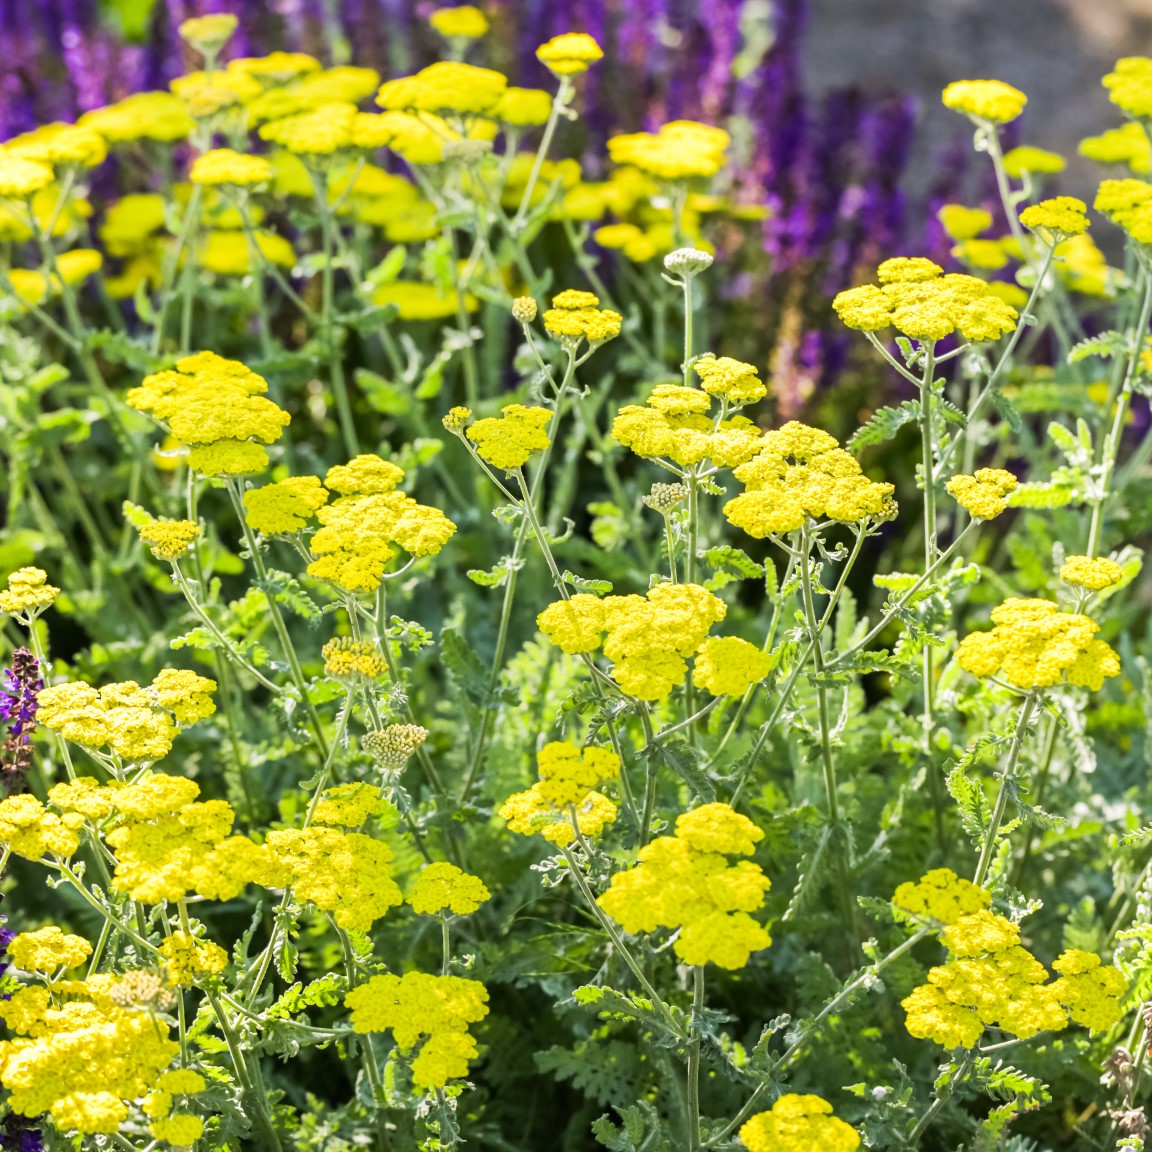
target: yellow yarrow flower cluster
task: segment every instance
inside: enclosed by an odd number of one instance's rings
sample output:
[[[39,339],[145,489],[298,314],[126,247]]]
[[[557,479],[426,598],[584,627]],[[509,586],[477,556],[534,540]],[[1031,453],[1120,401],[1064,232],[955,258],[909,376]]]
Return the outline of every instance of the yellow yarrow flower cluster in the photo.
[[[754,685],[763,681],[775,667],[776,658],[755,645],[739,637],[708,637],[696,654],[693,671],[693,682],[696,687],[703,689],[715,696],[742,696]]]
[[[356,781],[331,787],[323,792],[315,807],[313,819],[316,823],[350,829],[360,829],[371,817],[386,813],[390,819],[394,811],[386,799],[381,796],[379,788],[362,781]]]
[[[70,165],[93,169],[103,163],[107,154],[107,146],[103,137],[91,127],[61,123],[51,123],[39,127],[32,131],[10,139],[3,146],[6,154],[54,167]]]
[[[349,637],[336,637],[326,642],[322,649],[325,674],[335,679],[357,682],[376,680],[387,676],[389,672],[387,660],[374,643],[356,640]]]
[[[0,591],[0,612],[14,617],[28,624],[54,603],[60,593],[60,589],[47,583],[47,572],[35,567],[24,567],[9,573],[7,589]]]
[[[428,21],[432,28],[448,39],[470,40],[479,39],[485,36],[489,29],[488,19],[480,9],[472,5],[463,5],[435,9],[429,14]]]
[[[727,520],[755,538],[799,530],[809,518],[852,523],[869,518],[890,518],[895,514],[894,485],[868,480],[857,461],[828,433],[794,421],[762,436],[755,457],[734,469],[734,476],[744,484],[746,490],[723,506]]]
[[[290,420],[289,414],[263,395],[268,389],[267,381],[238,361],[225,359],[211,352],[203,352],[178,360],[174,369],[151,375],[126,394],[128,406],[149,414],[168,429],[174,438],[191,449],[188,458],[189,467],[206,475],[239,475],[262,471],[269,463],[265,446],[279,439]]]
[[[1018,89],[999,80],[963,80],[951,83],[943,90],[942,101],[946,107],[967,115],[975,120],[996,124],[1004,124],[1018,118],[1028,101],[1026,95]]]
[[[123,145],[145,140],[165,144],[186,140],[196,126],[183,101],[173,94],[161,91],[148,91],[133,94],[116,103],[87,112],[78,121],[79,126],[93,129],[112,145]]]
[[[1094,207],[1127,233],[1132,239],[1141,244],[1152,244],[1152,183],[1132,178],[1103,180],[1100,184],[1094,202]]]
[[[182,899],[191,892],[209,899],[234,899],[249,883],[261,882],[266,868],[265,851],[247,837],[230,835],[234,820],[233,809],[224,800],[196,801],[200,786],[189,779],[156,774],[130,785],[99,785],[89,777],[52,787],[49,802],[66,814],[78,814],[101,825],[103,838],[118,860],[112,878],[113,889],[141,902],[151,904]]]
[[[16,855],[32,861],[38,861],[49,855],[67,859],[79,848],[79,829],[83,826],[84,817],[76,813],[55,814],[29,792],[0,800],[0,845],[4,845]]]
[[[432,64],[414,75],[388,81],[381,86],[377,96],[377,103],[386,110],[466,116],[486,116],[498,106],[507,86],[507,77],[493,70],[457,62],[443,61]]]
[[[28,200],[37,192],[45,188],[53,182],[54,174],[52,167],[47,164],[13,155],[0,149],[0,199]]]
[[[415,912],[426,915],[435,915],[447,912],[457,915],[471,914],[490,899],[490,892],[482,880],[449,863],[436,862],[426,866],[421,872],[408,898],[408,902]]]
[[[727,357],[704,356],[697,359],[693,367],[700,379],[703,390],[710,395],[726,399],[731,406],[742,406],[763,399],[767,394],[767,388],[759,378],[758,369],[753,365]]]
[[[494,467],[509,471],[521,467],[534,455],[549,447],[551,442],[545,430],[553,416],[552,410],[543,407],[513,404],[502,407],[502,416],[482,419],[467,427],[465,434],[468,440],[475,444],[479,456]],[[459,422],[459,412],[468,410],[452,409],[453,425]],[[448,430],[457,431],[455,426]]]
[[[1103,966],[1099,955],[1078,949],[1064,951],[1053,964],[1053,970],[1061,974],[1053,986],[1057,997],[1072,1022],[1096,1031],[1106,1030],[1123,1018],[1120,1001],[1127,989],[1127,981],[1121,972],[1113,966]]]
[[[375,149],[389,144],[395,135],[395,126],[384,116],[360,112],[353,102],[333,101],[293,115],[273,120],[261,127],[259,133],[262,139],[278,144],[292,154],[307,157],[326,157],[352,149]]]
[[[654,133],[643,132],[614,136],[607,141],[610,158],[616,165],[629,165],[658,181],[671,182],[710,178],[716,175],[724,165],[730,137],[725,130],[698,122],[681,120],[668,123]]]
[[[1113,71],[1102,78],[1102,84],[1109,92],[1109,100],[1135,119],[1152,118],[1152,59],[1145,57],[1126,57],[1118,60]]]
[[[141,541],[148,546],[155,558],[171,562],[183,558],[202,535],[202,530],[197,523],[187,520],[173,520],[166,518],[150,518],[147,522],[139,526],[138,530]]]
[[[1027,175],[1051,175],[1058,174],[1066,168],[1065,158],[1058,153],[1029,145],[1023,145],[1012,148],[1004,156],[1004,171],[1013,179],[1022,179]]]
[[[698,652],[705,643],[712,625],[724,619],[727,609],[723,601],[699,585],[663,583],[651,588],[645,596],[631,595],[600,598],[582,593],[552,604],[537,616],[538,627],[555,645],[572,654],[591,653],[602,646],[605,656],[613,662],[612,676],[624,692],[641,700],[664,700],[678,684],[683,683],[687,670],[686,660]],[[715,684],[709,671],[702,674]]]
[[[564,847],[572,843],[576,835],[571,822],[573,812],[581,837],[597,836],[618,815],[615,804],[595,788],[600,782],[617,778],[621,760],[612,750],[591,746],[581,749],[568,742],[551,742],[536,755],[540,780],[528,790],[509,797],[498,812],[512,831],[523,836],[541,834],[551,843]]]
[[[227,43],[235,31],[239,22],[237,16],[230,14],[222,13],[189,18],[185,20],[179,25],[178,32],[181,38],[205,55],[215,56]]]
[[[20,933],[9,942],[7,955],[19,969],[51,973],[60,968],[75,968],[91,955],[92,948],[89,942],[81,937],[63,932],[59,927],[49,926],[36,931]]]
[[[1087,205],[1080,199],[1069,196],[1060,196],[1040,201],[1024,209],[1019,217],[1023,225],[1040,236],[1047,243],[1054,246],[1064,240],[1080,235],[1086,231],[1090,223],[1085,214]]]
[[[778,1097],[771,1110],[753,1115],[739,1130],[739,1137],[748,1152],[853,1152],[860,1146],[861,1138],[855,1129],[832,1114],[832,1105],[819,1096],[788,1093]]]
[[[1063,977],[1048,985],[1046,968],[1021,945],[1018,926],[984,908],[953,921],[941,936],[951,955],[947,963],[930,969],[927,983],[918,987],[903,1001],[908,1031],[919,1039],[932,1039],[948,1048],[976,1046],[986,1026],[993,1025],[1024,1040],[1042,1031],[1060,1031],[1071,1019],[1092,1028],[1106,1028],[1120,1019],[1120,997],[1127,987],[1123,975],[1114,968],[1102,968],[1097,955],[1076,951],[1063,953],[1053,966]]]
[[[393,907],[402,904],[402,895],[392,876],[392,852],[386,844],[363,833],[339,831],[333,827],[277,830],[269,832],[265,845],[269,871],[262,881],[267,887],[284,888],[291,886],[298,898],[330,913],[340,928],[367,931]]]
[[[1098,163],[1127,165],[1134,173],[1146,174],[1152,170],[1152,147],[1142,126],[1136,122],[1128,122],[1117,128],[1110,129],[1097,136],[1087,137],[1080,141],[1078,148],[1079,154]]]
[[[157,1080],[156,1087],[145,1100],[141,1107],[145,1114],[151,1118],[149,1130],[153,1136],[177,1147],[191,1146],[203,1133],[204,1125],[200,1117],[189,1113],[174,1111],[175,1097],[199,1094],[208,1086],[203,1076],[190,1069],[178,1068],[162,1073]]]
[[[210,73],[203,71],[192,72],[173,79],[169,85],[171,92],[182,100],[188,112],[195,120],[210,121],[222,116],[227,127],[238,129],[243,121],[237,114],[242,107],[262,95],[262,86],[256,78],[240,72],[223,71],[218,69]]]
[[[191,987],[223,972],[227,966],[228,955],[223,948],[213,942],[201,939],[188,932],[178,929],[162,941],[159,947],[168,977],[172,984],[181,987]]]
[[[116,1132],[129,1114],[129,1103],[148,1094],[181,1047],[169,1037],[168,1023],[149,1012],[119,1006],[110,995],[119,978],[103,973],[83,981],[62,981],[46,986],[25,986],[0,1003],[0,1017],[16,1037],[0,1043],[0,1082],[10,1094],[7,1103],[12,1112],[24,1117],[48,1116],[59,1132],[76,1131],[84,1135]]]
[[[71,682],[44,688],[38,694],[38,722],[73,742],[94,750],[106,748],[126,761],[155,761],[170,751],[177,724],[189,726],[215,713],[215,705],[211,697],[217,686],[215,681],[186,670],[164,669],[145,689],[132,681],[109,684],[97,689],[81,682]]]
[[[622,318],[620,314],[608,309],[599,309],[599,298],[593,293],[575,290],[567,290],[552,298],[553,307],[544,312],[543,319],[545,331],[573,347],[584,339],[594,346],[618,336],[621,328]]]
[[[273,172],[271,164],[264,157],[241,153],[229,148],[217,148],[204,153],[193,162],[188,178],[191,183],[212,186],[230,185],[240,187],[248,187],[266,183],[271,180]]]
[[[1069,584],[1097,592],[1118,584],[1124,579],[1124,567],[1109,558],[1075,555],[1067,557],[1059,572],[1060,579]]]
[[[868,284],[841,292],[833,299],[833,307],[842,322],[850,328],[867,332],[877,332],[892,327],[904,335],[921,342],[937,341],[957,330],[970,342],[992,341],[1015,329],[1019,313],[995,294],[986,281],[964,274],[943,274],[939,266],[924,258],[893,258],[882,263],[877,270],[879,285]]]
[[[339,494],[334,501],[318,508],[315,514],[321,525],[308,544],[313,558],[307,568],[308,575],[327,580],[350,593],[372,593],[379,587],[396,545],[414,556],[436,555],[456,532],[456,526],[439,509],[421,504],[395,488],[404,475],[403,470],[377,456],[364,454],[345,465],[334,466],[327,472],[322,486]]]
[[[407,1054],[419,1045],[419,1051],[412,1062],[413,1083],[420,1089],[442,1089],[451,1080],[467,1075],[469,1061],[479,1056],[475,1041],[468,1031],[468,1025],[482,1021],[488,1013],[488,992],[481,982],[450,975],[439,976],[411,971],[403,976],[388,974],[374,976],[346,994],[344,1004],[350,1009],[353,1028],[357,1033],[392,1031],[397,1047]]]
[[[1107,643],[1094,637],[1100,627],[1086,615],[1061,611],[1056,604],[1041,599],[1009,598],[991,612],[994,628],[988,631],[971,633],[962,641],[957,652],[957,663],[976,677],[999,675],[1018,688],[1025,690],[1050,687],[1063,682],[1096,690],[1101,688],[1105,679],[1120,674],[1119,657]]]
[[[313,110],[325,104],[340,103],[358,104],[376,91],[380,82],[380,75],[375,69],[351,66],[340,66],[327,69],[310,71],[297,77],[286,84],[270,86],[246,104],[245,111],[249,125],[256,125]],[[301,194],[312,195],[310,186]]]
[[[662,458],[685,468],[708,459],[720,467],[733,468],[750,460],[760,447],[761,432],[751,420],[739,415],[720,420],[708,415],[712,400],[707,391],[678,385],[659,385],[651,394],[645,406],[627,405],[619,410],[613,421],[611,432],[613,438],[636,454],[645,458]]]
[[[991,213],[981,208],[973,208],[957,204],[945,204],[937,211],[937,219],[949,237],[956,241],[967,241],[979,236],[992,226],[993,220]]]
[[[946,485],[946,490],[974,519],[989,520],[998,516],[1008,508],[1007,498],[1018,486],[1019,482],[1013,474],[1002,469],[978,469],[973,475],[959,474],[952,477]]]
[[[267,536],[290,535],[304,529],[317,511],[327,503],[329,493],[317,476],[288,477],[275,483],[247,490],[243,497],[246,521],[253,530]]]
[[[536,56],[555,75],[562,77],[584,73],[593,64],[603,58],[603,51],[593,37],[585,33],[565,33],[552,38],[537,49]]]
[[[753,822],[722,803],[710,803],[677,817],[675,835],[658,837],[640,850],[636,867],[613,875],[609,890],[598,898],[598,905],[629,933],[653,932],[660,928],[679,929],[673,948],[683,962],[693,965],[712,963],[727,970],[745,967],[752,952],[769,947],[770,935],[749,913],[761,907],[770,882],[757,864],[747,860],[729,865],[726,855],[749,855],[764,834]]]
[[[919,881],[902,883],[897,889],[891,901],[895,907],[916,917],[930,919],[945,925],[951,925],[963,917],[989,907],[992,898],[987,891],[970,881],[959,877],[949,868],[938,868],[928,871]]]
[[[305,53],[281,51],[277,50],[260,57],[243,57],[230,60],[227,67],[230,72],[242,72],[260,79],[264,83],[274,87],[286,84],[302,75],[321,72],[321,63],[314,57]]]

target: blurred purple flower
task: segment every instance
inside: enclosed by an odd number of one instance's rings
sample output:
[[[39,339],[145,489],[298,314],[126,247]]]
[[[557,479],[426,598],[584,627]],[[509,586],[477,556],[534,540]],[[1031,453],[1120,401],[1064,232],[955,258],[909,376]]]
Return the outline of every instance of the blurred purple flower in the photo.
[[[29,650],[21,647],[13,651],[11,667],[0,673],[0,723],[7,729],[5,738],[0,746],[0,776],[7,792],[19,791],[23,786],[24,778],[31,766],[30,738],[36,727],[37,693],[43,686],[38,662]]]

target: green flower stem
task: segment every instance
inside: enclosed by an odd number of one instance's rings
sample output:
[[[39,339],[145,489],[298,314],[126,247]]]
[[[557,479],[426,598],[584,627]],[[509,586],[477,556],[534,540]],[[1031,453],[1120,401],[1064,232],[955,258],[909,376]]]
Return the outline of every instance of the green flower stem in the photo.
[[[813,645],[810,641],[793,666],[783,687],[773,711],[768,720],[762,725],[737,782],[730,803],[733,808],[737,805],[761,751],[768,737],[773,730],[791,696],[792,691],[809,659]],[[820,623],[821,632],[831,616],[831,612],[844,585],[843,577]],[[835,660],[826,663],[825,668],[830,668]]]
[[[645,762],[645,786],[639,833],[640,847],[645,846],[649,840],[649,834],[656,796],[657,775],[650,757]],[[648,709],[646,705],[638,711],[645,736],[645,748],[651,747],[655,742],[655,738]]]
[[[272,356],[272,344],[266,294],[264,282],[264,267],[265,262],[247,211],[246,207],[239,207],[248,256],[250,273],[253,284],[257,316],[257,325],[262,357],[267,360]],[[272,399],[282,403],[282,397],[275,392]]]
[[[923,492],[924,572],[931,571],[938,555],[936,492],[937,475],[936,462],[937,451],[932,403],[934,395],[935,359],[935,342],[926,342],[921,349],[924,360],[923,375],[919,384],[921,408],[920,420]],[[942,852],[946,850],[944,826],[944,804],[942,784],[932,756],[932,744],[935,704],[935,648],[925,643],[922,654],[923,700],[922,718],[923,748],[938,842]]]
[[[800,534],[801,551],[800,568],[803,607],[808,629],[810,643],[809,647],[815,675],[821,679],[826,674],[821,641],[820,625],[815,612],[810,569],[810,552],[811,542],[806,528],[802,528]],[[831,747],[831,727],[826,688],[822,682],[816,685],[817,694],[821,753],[829,824],[834,826],[840,823],[835,767]]]
[[[449,253],[449,263],[454,291],[456,296],[456,323],[462,339],[467,341],[462,351],[465,392],[465,404],[470,408],[474,408],[480,399],[478,367],[474,345],[470,335],[471,323],[466,304],[467,287],[460,273],[455,233],[450,226],[445,226],[443,233]]]
[[[533,194],[544,162],[550,149],[560,117],[566,113],[568,103],[574,91],[571,80],[565,76],[560,78],[559,87],[553,99],[548,120],[535,159],[516,214],[508,228],[513,235],[518,236],[523,230],[526,218],[531,206]]]
[[[1035,319],[1035,310],[1054,258],[1054,248],[1050,246],[1047,251],[1044,264],[1031,290],[1028,300],[1020,314],[1017,324],[987,381],[968,409],[966,416],[967,431],[965,435],[966,440],[970,438],[973,423],[1002,377],[1026,329],[1025,318]],[[938,474],[942,475],[959,440],[955,438],[943,451],[938,462]]]
[[[648,979],[614,923],[599,906],[570,847],[561,844],[560,849],[568,865],[570,874],[576,883],[588,907],[608,936],[617,952],[635,977],[656,1010],[665,1019],[665,1026],[670,1034],[682,1040],[686,1038],[664,1001]],[[580,835],[573,815],[572,821],[578,840],[587,851],[587,846]]]
[[[281,1144],[268,1114],[265,1094],[258,1091],[250,1073],[239,1037],[218,996],[211,990],[205,988],[205,993],[226,1043],[243,1095],[252,1101],[256,1124],[263,1134],[265,1146],[276,1152],[280,1152]]]
[[[374,618],[376,635],[388,666],[390,676],[394,683],[402,684],[401,672],[387,634],[387,613],[386,586],[382,581],[376,592],[376,610]],[[447,793],[441,777],[424,745],[420,745],[416,751],[416,757],[430,785],[438,796],[445,797]],[[417,721],[406,693],[405,695],[404,712],[406,720],[411,724],[416,725]]]
[[[742,697],[735,713],[710,758],[710,763],[714,764],[740,727],[755,696],[761,685],[753,685]],[[763,651],[771,651],[783,609],[784,600],[783,596],[777,596],[770,622],[762,647]],[[863,533],[861,533],[851,556],[841,574],[840,579],[824,615],[826,621],[839,598],[849,571],[862,544]],[[781,587],[786,586],[791,576],[795,562],[794,557],[789,557]]]
[[[255,262],[254,267],[258,265],[261,270],[269,275],[284,294],[310,323],[320,325],[320,316],[295,290],[276,264],[265,256],[255,239],[255,229],[246,203],[237,202],[246,236],[251,236],[250,251]]]
[[[589,254],[582,244],[570,218],[566,214],[561,216],[561,222],[575,262],[587,279],[594,292],[600,299],[602,304],[619,312],[623,312],[623,308],[615,301],[614,296],[598,272],[596,258]],[[621,334],[632,350],[646,359],[652,355],[651,349],[646,348],[627,325],[622,325]]]
[[[880,960],[862,970],[858,976],[844,987],[810,1022],[804,1022],[799,1036],[782,1055],[776,1066],[777,1070],[783,1070],[793,1062],[811,1038],[820,1032],[819,1026],[848,1002],[860,989],[875,987],[878,975],[890,964],[906,954],[918,943],[933,932],[928,928],[922,928]],[[712,1148],[722,1144],[754,1113],[759,1102],[774,1084],[762,1083],[755,1090],[742,1109],[728,1125],[704,1144],[703,1148]]]
[[[1133,336],[1133,345],[1119,395],[1116,400],[1112,425],[1104,445],[1098,493],[1094,501],[1086,554],[1093,558],[1100,548],[1104,522],[1104,512],[1110,496],[1109,492],[1116,466],[1134,383],[1140,367],[1140,358],[1145,349],[1145,341],[1152,316],[1152,270],[1142,264],[1144,291],[1140,310]]]
[[[204,990],[225,1040],[243,1095],[252,1101],[257,1127],[262,1130],[266,1146],[276,1152],[280,1152],[281,1146],[267,1109],[267,1094],[259,1064],[259,1056],[253,1055],[250,1059],[245,1053],[232,1021],[228,1016],[216,993],[208,986]],[[192,931],[185,900],[181,898],[177,903],[180,925],[183,932],[191,937]]]
[[[319,799],[327,784],[334,766],[337,750],[342,747],[344,737],[353,707],[354,692],[348,691],[340,712],[332,743],[320,772],[319,777],[303,821],[302,829],[306,829],[311,825]],[[255,965],[246,1002],[251,1005],[259,993],[279,940],[281,917],[287,909],[291,899],[291,886],[284,890],[280,903],[278,916],[274,917],[273,926],[268,943],[262,951]]]
[[[79,356],[82,352],[82,345],[64,328],[55,321],[50,314],[38,306],[21,299],[10,278],[6,272],[0,272],[0,285],[13,300],[18,302],[21,309],[25,310],[36,319],[49,331],[54,335],[70,350]]]
[[[291,671],[292,677],[307,712],[322,756],[328,756],[328,746],[319,716],[310,698],[304,674],[278,604],[272,594],[266,594],[269,613]],[[247,521],[238,481],[229,477],[227,487],[248,549],[259,580],[263,584],[268,585],[268,574],[254,534]]]
[[[179,561],[172,561],[173,577],[193,612],[223,648],[229,658],[264,687],[275,695],[282,695],[285,690],[267,678],[241,654],[236,646],[219,628],[200,604],[179,565]]]
[[[383,1083],[379,1068],[371,1042],[371,1034],[366,1034],[358,1037],[358,1044],[366,1077],[369,1083],[373,1100],[378,1103],[382,1103],[384,1099]],[[356,958],[346,931],[339,926],[333,917],[329,916],[331,922],[340,942],[345,974],[349,990],[358,986]],[[382,1116],[378,1116],[377,1137],[378,1147],[387,1148],[389,1144]]]
[[[931,578],[955,553],[961,544],[973,530],[979,522],[970,519],[969,523],[946,550],[938,555],[929,569],[922,574],[910,588],[906,590],[882,616],[876,625],[859,641],[851,647],[835,655],[828,663],[828,667],[832,668],[865,648],[874,639],[879,636],[904,607]]]
[[[973,880],[978,886],[984,884],[996,849],[996,840],[1004,815],[1010,790],[1017,780],[1017,769],[1023,745],[1039,698],[1037,693],[1031,691],[1025,698],[1020,710],[1018,721],[1011,743],[989,826],[986,832],[977,868]]]
[[[1048,728],[1040,760],[1039,777],[1036,787],[1035,800],[1036,807],[1042,807],[1050,778],[1052,761],[1054,756],[1060,726],[1054,716],[1048,715]],[[1025,871],[1028,865],[1035,842],[1034,829],[1030,824],[1026,830],[1024,850],[1015,870],[1012,880],[1013,886],[1019,888]],[[1076,610],[1080,611],[1083,606],[1078,606]]]
[[[449,916],[442,910],[439,916],[441,924],[442,959],[442,970],[441,975],[448,975],[451,959],[450,924]]]
[[[351,459],[359,453],[358,440],[344,371],[342,351],[337,342],[334,309],[334,227],[338,227],[327,197],[327,181],[309,165],[308,170],[321,227],[321,238],[323,259],[321,312],[320,321],[328,354],[331,383],[345,450]]]
[[[491,699],[498,685],[504,664],[504,658],[513,607],[518,572],[516,566],[528,533],[528,520],[522,517],[515,539],[512,557],[513,563],[506,578],[497,638],[481,722],[460,794],[459,805],[467,802],[482,762],[495,712]],[[540,454],[531,484],[525,497],[526,501],[535,504],[543,490],[543,478],[556,441],[556,429],[554,425],[548,445]],[[576,367],[574,350],[568,349],[565,375],[556,387],[554,424],[558,425],[562,415],[563,402],[568,392]]]
[[[693,1000],[687,1061],[687,1099],[686,1103],[688,1152],[696,1152],[700,1142],[700,1112],[699,1085],[701,1060],[702,1022],[701,1018],[705,1007],[705,971],[703,966],[696,965],[692,967],[693,979]]]
[[[976,1055],[970,1051],[965,1056],[955,1074],[948,1083],[946,1088],[940,1089],[929,1107],[908,1135],[907,1140],[908,1147],[917,1148],[919,1140],[939,1112],[955,1093],[957,1087],[967,1079]]]
[[[73,288],[60,273],[57,254],[51,235],[45,232],[34,215],[30,214],[31,226],[42,257],[59,287],[60,297],[63,305],[67,330],[71,338],[71,348],[79,360],[87,381],[101,397],[108,409],[108,418],[123,446],[133,455],[143,460],[147,451],[131,434],[124,422],[120,402],[111,391],[88,345],[86,331]]]

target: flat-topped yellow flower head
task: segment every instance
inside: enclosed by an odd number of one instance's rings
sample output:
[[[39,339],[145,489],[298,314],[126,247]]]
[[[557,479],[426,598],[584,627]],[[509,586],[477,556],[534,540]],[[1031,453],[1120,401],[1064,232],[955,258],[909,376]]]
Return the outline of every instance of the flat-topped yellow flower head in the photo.
[[[214,186],[229,185],[247,187],[266,183],[272,179],[273,171],[271,164],[263,157],[240,153],[228,148],[217,148],[204,153],[193,162],[189,175],[190,183]]]
[[[1126,57],[1118,60],[1113,71],[1103,78],[1102,83],[1109,92],[1109,99],[1135,120],[1152,116],[1152,59],[1145,57]]]
[[[223,13],[190,18],[182,22],[178,29],[180,37],[205,56],[215,57],[231,38],[239,23],[238,18],[234,15]]]
[[[593,64],[603,58],[603,51],[593,37],[585,33],[566,33],[554,37],[537,49],[536,56],[554,75],[563,77],[583,73]]]
[[[428,16],[428,21],[433,29],[449,40],[457,40],[468,41],[482,38],[486,35],[490,27],[488,19],[480,9],[473,5],[463,5],[453,7],[437,8]]]
[[[1095,638],[1100,626],[1086,615],[1061,611],[1055,603],[1039,599],[1010,598],[993,610],[991,616],[994,626],[991,630],[971,633],[963,639],[957,652],[957,663],[976,678],[998,675],[1019,689],[1034,690],[1066,683],[1099,691],[1106,679],[1120,674],[1120,658],[1107,643]]]
[[[609,155],[615,164],[632,166],[657,180],[673,182],[714,177],[724,165],[730,137],[725,130],[693,121],[676,121],[664,125],[655,133],[642,132],[617,136],[608,140]]]
[[[1018,89],[999,80],[961,80],[950,84],[943,90],[942,101],[946,107],[965,114],[975,120],[995,124],[1004,124],[1016,119],[1022,112],[1027,102],[1027,96]]]
[[[739,1130],[740,1141],[749,1152],[830,1152],[855,1152],[862,1142],[859,1133],[844,1121],[834,1116],[832,1105],[819,1096],[788,1093],[778,1098],[771,1110],[755,1114]]]
[[[878,285],[868,284],[841,292],[833,299],[833,308],[845,326],[864,332],[878,332],[891,327],[904,335],[923,343],[939,340],[957,330],[972,343],[995,340],[1015,329],[1019,313],[999,296],[988,283],[974,276],[962,274],[943,274],[939,266],[925,258],[898,257],[884,261],[877,270]]]
[[[1085,214],[1087,205],[1076,197],[1061,196],[1041,201],[1024,209],[1020,214],[1021,223],[1039,236],[1047,243],[1053,246],[1065,240],[1080,235],[1086,231],[1090,223]]]
[[[987,520],[997,517],[1008,508],[1007,497],[1019,486],[1017,478],[1005,469],[978,469],[973,475],[958,474],[946,484],[946,490],[974,519]]]

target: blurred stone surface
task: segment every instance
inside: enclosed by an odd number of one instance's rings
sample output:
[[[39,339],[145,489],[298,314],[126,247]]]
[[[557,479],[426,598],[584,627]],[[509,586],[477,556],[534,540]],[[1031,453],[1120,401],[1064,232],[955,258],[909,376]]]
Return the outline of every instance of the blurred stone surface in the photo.
[[[921,177],[912,184],[922,190],[934,154],[966,133],[964,121],[940,105],[940,91],[953,79],[998,78],[1026,91],[1030,103],[1020,122],[1019,141],[1059,151],[1069,159],[1069,170],[1057,180],[1060,191],[1090,198],[1101,172],[1075,155],[1079,139],[1122,122],[1099,81],[1120,55],[1152,54],[1152,0],[811,0],[811,20],[806,42],[806,73],[810,90],[817,93],[848,83],[871,93],[900,88],[918,97],[920,117],[913,157]]]

